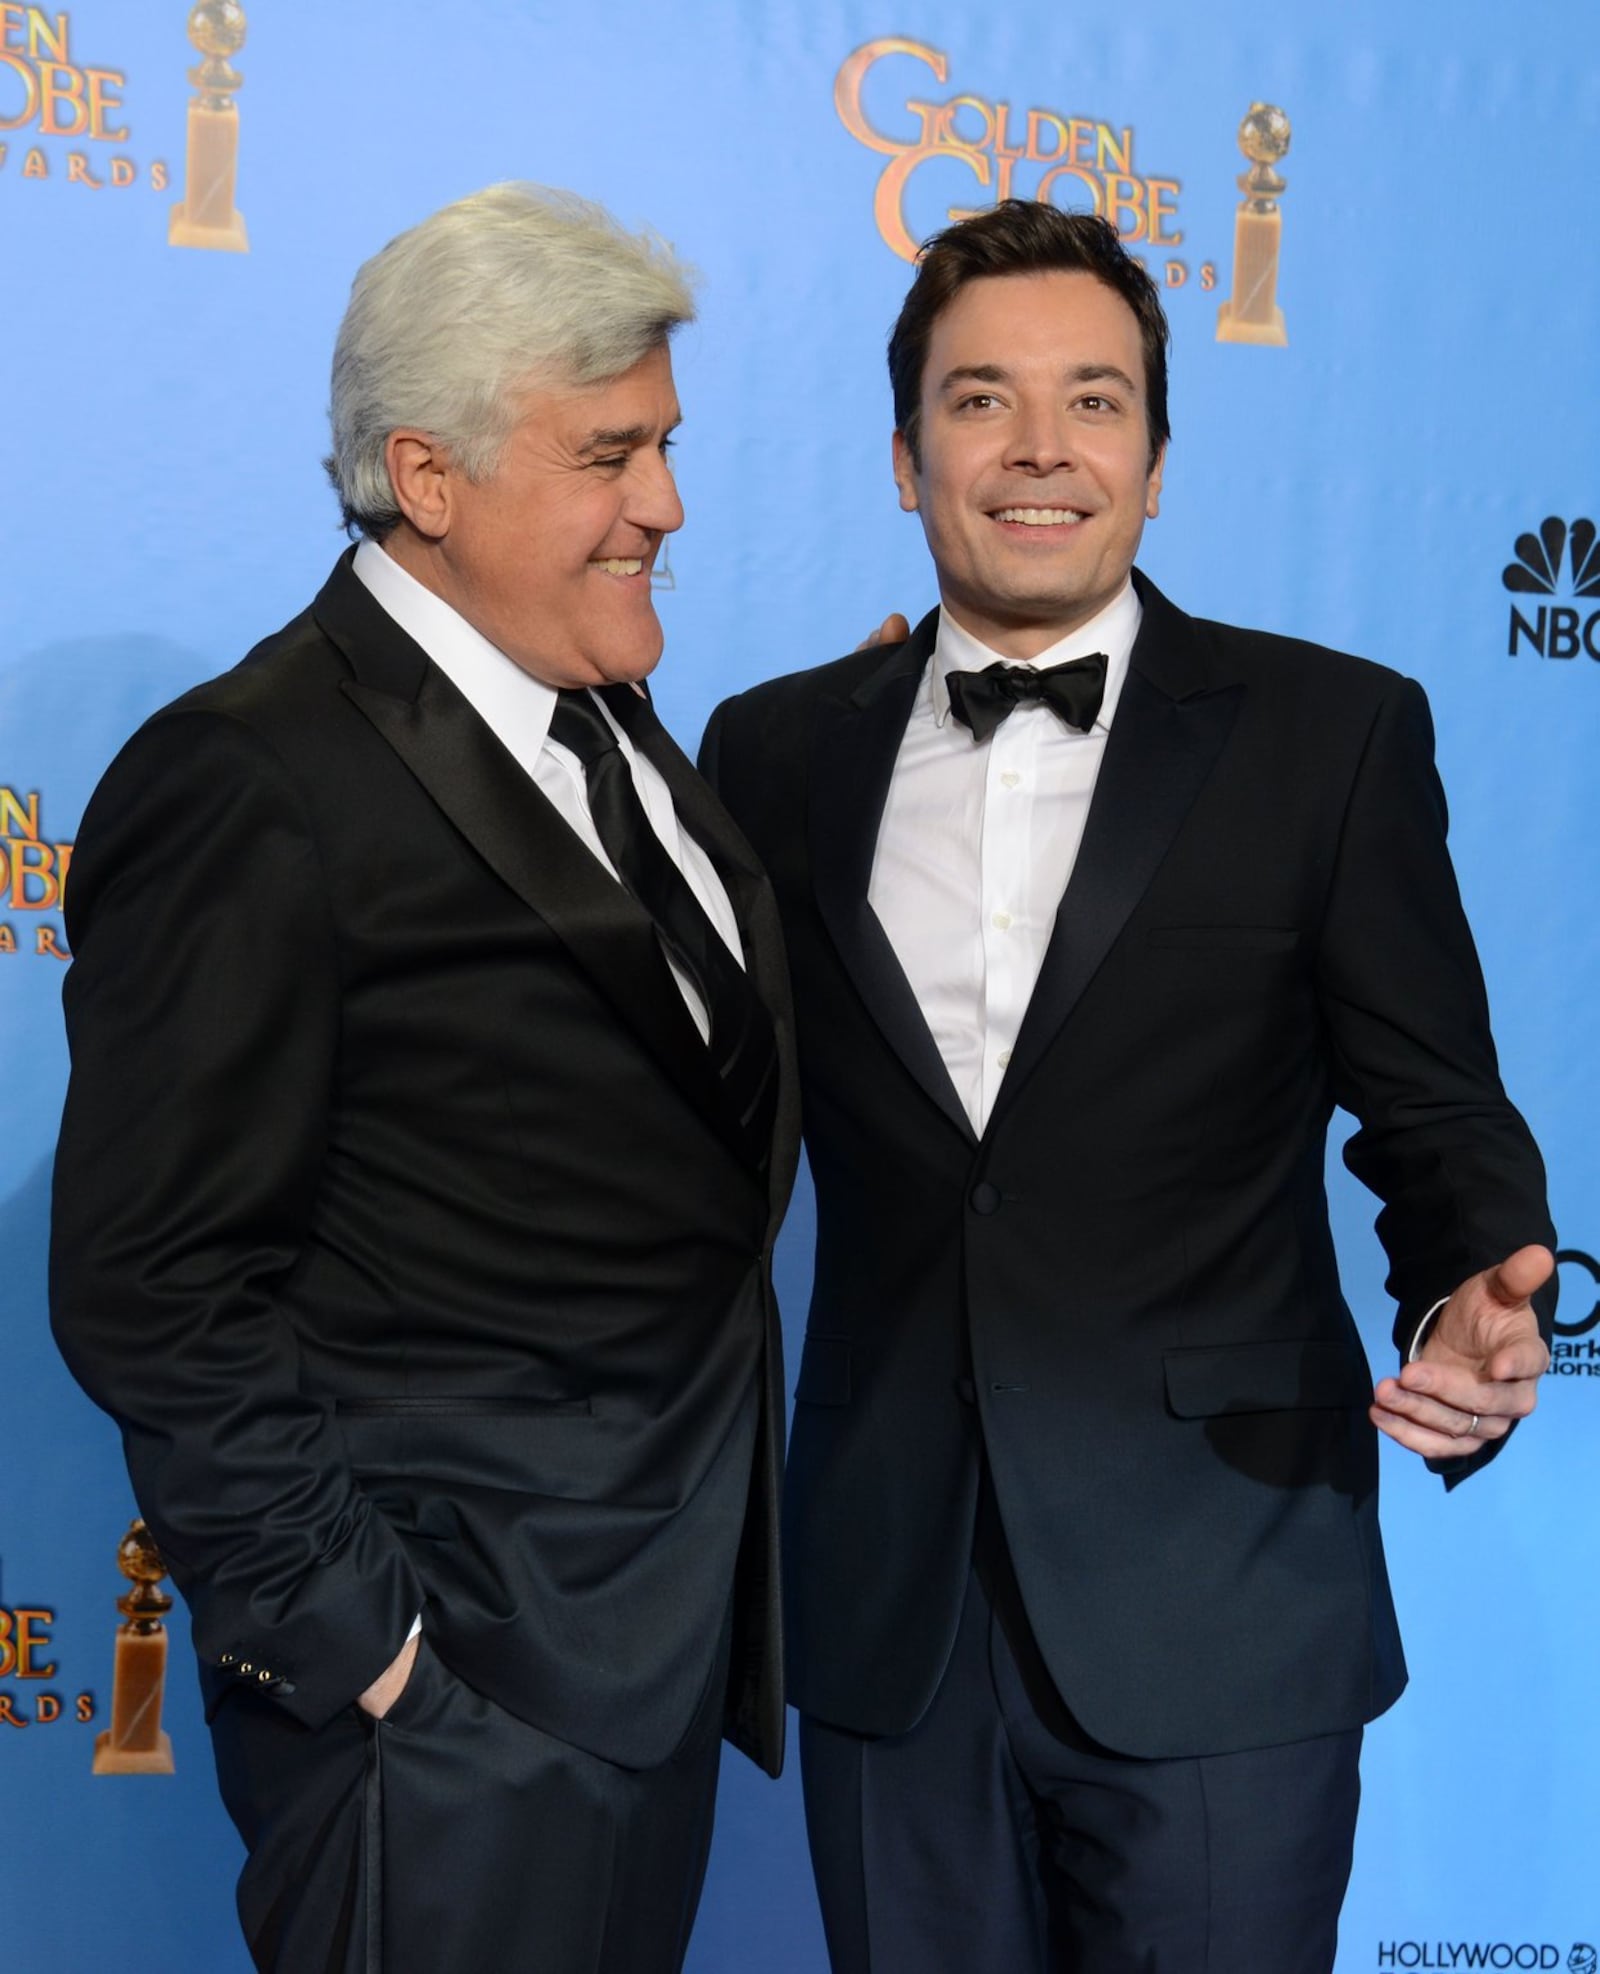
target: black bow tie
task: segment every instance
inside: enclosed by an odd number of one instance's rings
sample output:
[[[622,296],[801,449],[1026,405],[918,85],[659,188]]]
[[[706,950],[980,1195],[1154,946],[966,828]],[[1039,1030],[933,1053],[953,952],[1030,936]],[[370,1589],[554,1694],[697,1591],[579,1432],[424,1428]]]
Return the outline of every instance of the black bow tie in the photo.
[[[1086,733],[1093,724],[1102,703],[1108,659],[1105,653],[1094,653],[1044,669],[996,662],[979,672],[957,671],[945,676],[953,716],[970,729],[976,742],[986,740],[1020,702],[1043,699],[1066,725]]]

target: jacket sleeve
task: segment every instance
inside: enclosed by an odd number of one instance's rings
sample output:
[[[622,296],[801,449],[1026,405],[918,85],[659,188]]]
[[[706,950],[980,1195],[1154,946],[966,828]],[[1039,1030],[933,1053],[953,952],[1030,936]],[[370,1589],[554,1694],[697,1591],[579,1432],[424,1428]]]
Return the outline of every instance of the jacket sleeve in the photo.
[[[1428,1309],[1465,1279],[1531,1241],[1555,1246],[1539,1150],[1500,1082],[1482,975],[1447,848],[1445,799],[1434,767],[1432,723],[1423,691],[1411,680],[1400,680],[1380,704],[1349,796],[1319,945],[1317,982],[1333,1058],[1336,1098],[1359,1122],[1343,1153],[1347,1167],[1384,1202],[1376,1226],[1391,1266],[1387,1285],[1397,1304],[1394,1338],[1403,1357]],[[1503,1441],[1468,1460],[1439,1464],[1449,1481],[1477,1468]],[[1555,1307],[1554,1283],[1535,1300],[1547,1342]]]
[[[200,1659],[259,1685],[308,1725],[318,1726],[373,1681],[398,1651],[423,1597],[400,1543],[355,1485],[331,1411],[304,1389],[297,1340],[280,1301],[310,1233],[327,1133],[340,1023],[339,955],[315,841],[302,799],[273,750],[244,723],[218,714],[178,711],[159,717],[131,741],[99,786],[80,833],[65,911],[74,960],[64,987],[72,1069],[55,1170],[51,1265],[52,1326],[73,1374],[120,1425],[136,1498],[190,1610]]]

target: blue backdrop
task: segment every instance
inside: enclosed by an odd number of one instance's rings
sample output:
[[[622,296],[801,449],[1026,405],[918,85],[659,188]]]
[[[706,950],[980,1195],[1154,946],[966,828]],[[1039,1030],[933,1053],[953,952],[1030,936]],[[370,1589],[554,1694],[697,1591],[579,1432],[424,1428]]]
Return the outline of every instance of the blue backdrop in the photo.
[[[1497,1467],[1449,1500],[1409,1457],[1385,1448],[1385,1516],[1414,1685],[1368,1740],[1366,1802],[1339,1968],[1592,1967],[1600,1920],[1590,1788],[1600,1743],[1587,1682],[1597,1618],[1600,1326],[1595,765],[1600,734],[1600,586],[1571,550],[1600,506],[1593,365],[1600,270],[1584,216],[1596,177],[1600,47],[1583,1],[1348,0],[1336,10],[1149,0],[1116,11],[1024,0],[1001,12],[927,0],[703,0],[578,10],[510,0],[247,1],[237,192],[248,253],[169,247],[168,210],[184,192],[188,46],[183,0],[82,0],[68,11],[0,4],[0,343],[7,480],[0,565],[0,1008],[4,1058],[0,1257],[5,1302],[0,1612],[46,1615],[0,1622],[0,1922],[15,1965],[75,1972],[133,1953],[145,1965],[241,1974],[230,1896],[239,1847],[216,1801],[179,1610],[167,1704],[175,1777],[93,1778],[92,1745],[109,1709],[119,1539],[133,1511],[113,1430],[70,1385],[45,1332],[48,1168],[65,1074],[59,879],[90,787],[138,719],[302,608],[342,544],[321,473],[328,356],[353,269],[385,239],[445,201],[506,176],[569,185],[664,233],[704,272],[703,313],[674,356],[687,419],[677,457],[689,524],[673,541],[659,704],[687,746],[722,694],[846,649],[891,606],[915,617],[933,598],[919,527],[893,500],[882,342],[908,278],[905,242],[1007,191],[1107,210],[1164,284],[1173,326],[1173,451],[1142,563],[1184,608],[1361,651],[1420,677],[1434,702],[1460,876],[1485,961],[1507,1081],[1545,1147],[1563,1248],[1563,1338],[1537,1417]],[[815,1974],[825,1966],[792,1774],[774,1787],[731,1758],[693,1970]],[[1286,347],[1219,342],[1216,307],[1231,288],[1239,119],[1259,99],[1290,117],[1279,283]],[[1380,1366],[1390,1326],[1369,1200],[1333,1163],[1331,1183],[1349,1294]],[[785,1239],[781,1283],[792,1335],[804,1314],[811,1223],[803,1188]]]

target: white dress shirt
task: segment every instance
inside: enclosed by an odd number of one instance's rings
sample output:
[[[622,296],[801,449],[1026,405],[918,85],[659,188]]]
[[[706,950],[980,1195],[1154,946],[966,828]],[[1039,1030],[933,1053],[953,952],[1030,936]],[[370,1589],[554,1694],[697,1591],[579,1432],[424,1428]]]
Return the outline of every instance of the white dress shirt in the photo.
[[[951,671],[980,669],[1003,659],[941,613],[935,649],[921,681],[895,764],[877,841],[868,897],[903,967],[966,1112],[980,1135],[988,1120],[1040,970],[1058,907],[1078,854],[1089,805],[1143,611],[1130,582],[1097,616],[1030,662],[1041,668],[1099,651],[1108,657],[1103,705],[1089,733],[1073,731],[1044,701],[1024,701],[983,744],[951,716],[946,678]]]
[[[557,701],[556,689],[533,677],[483,636],[454,609],[369,539],[356,550],[352,569],[378,603],[448,677],[612,878],[617,877],[591,819],[583,766],[572,752],[549,738],[549,728]],[[614,732],[651,825],[740,966],[744,959],[736,920],[727,893],[707,853],[679,826],[669,789],[656,767],[637,752],[601,700],[594,700]],[[666,954],[679,989],[703,1040],[709,1039],[709,1016],[693,983]]]

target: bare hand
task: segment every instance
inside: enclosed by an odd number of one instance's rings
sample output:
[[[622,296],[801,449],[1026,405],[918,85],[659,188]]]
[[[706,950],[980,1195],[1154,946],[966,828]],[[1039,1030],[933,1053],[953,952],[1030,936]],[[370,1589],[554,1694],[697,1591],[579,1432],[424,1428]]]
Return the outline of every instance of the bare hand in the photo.
[[[1534,1411],[1539,1380],[1551,1361],[1529,1298],[1548,1280],[1555,1266],[1553,1253],[1537,1245],[1523,1248],[1459,1286],[1436,1319],[1418,1360],[1378,1383],[1370,1416],[1377,1427],[1402,1445],[1431,1460],[1467,1457],[1505,1436],[1514,1422]]]
[[[869,634],[856,648],[858,652],[884,644],[903,642],[911,635],[908,619],[900,613],[890,613],[878,629]]]
[[[358,1698],[357,1705],[373,1718],[382,1720],[399,1697],[407,1684],[416,1657],[420,1638],[420,1633],[408,1639],[395,1660]]]

